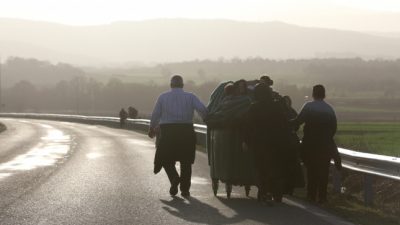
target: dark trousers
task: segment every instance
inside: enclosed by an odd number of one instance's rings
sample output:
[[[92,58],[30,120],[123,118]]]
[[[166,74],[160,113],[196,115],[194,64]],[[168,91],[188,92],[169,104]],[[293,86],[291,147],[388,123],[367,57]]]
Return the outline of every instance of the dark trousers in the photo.
[[[328,159],[322,159],[314,158],[316,159],[312,159],[306,164],[307,170],[307,196],[310,200],[315,201],[317,200],[317,195],[319,201],[326,201],[327,199],[327,190],[329,171],[330,164],[330,160]]]
[[[177,171],[175,166],[175,162],[173,163],[169,163],[164,165],[163,167],[168,177],[171,184],[177,179],[179,179],[180,183],[180,188],[181,192],[189,192],[190,187],[191,185],[192,165],[191,163],[180,163],[180,177]]]

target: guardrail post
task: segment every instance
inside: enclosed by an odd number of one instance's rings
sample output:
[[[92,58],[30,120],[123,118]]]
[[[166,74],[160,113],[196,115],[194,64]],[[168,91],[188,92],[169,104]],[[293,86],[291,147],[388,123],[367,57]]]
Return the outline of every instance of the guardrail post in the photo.
[[[373,176],[372,176],[368,174],[364,174],[363,176],[364,184],[364,201],[367,206],[369,206],[373,205],[374,192],[373,191]]]
[[[341,187],[342,189],[341,180],[342,176],[341,175],[341,171],[340,171],[335,168],[333,168],[332,180],[333,188],[335,193],[341,193]]]

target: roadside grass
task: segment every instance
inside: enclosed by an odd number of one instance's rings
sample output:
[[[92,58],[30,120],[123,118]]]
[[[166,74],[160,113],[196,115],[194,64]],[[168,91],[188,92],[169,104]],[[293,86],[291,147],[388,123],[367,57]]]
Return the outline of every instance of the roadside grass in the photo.
[[[370,207],[366,206],[359,198],[349,194],[334,194],[329,197],[329,202],[321,207],[322,208],[337,215],[339,215],[343,218],[348,220],[356,224],[365,225],[400,225],[400,218],[381,209],[376,207]]]
[[[342,184],[346,191],[343,193],[334,193],[332,185],[329,183],[328,190],[328,202],[325,204],[317,204],[317,206],[337,216],[358,225],[400,225],[400,212],[399,191],[400,183],[391,180],[377,179],[374,186],[374,190],[380,190],[375,193],[375,198],[373,206],[366,206],[363,201],[362,184],[362,175],[355,173],[342,171],[342,175],[344,175]],[[306,202],[306,188],[296,189],[294,196]]]
[[[349,149],[364,152],[393,156],[400,157],[400,123],[398,122],[388,123],[390,122],[367,122],[363,123],[359,122],[344,122],[338,124],[338,131],[336,135],[336,139],[338,146]]]
[[[345,193],[341,194],[331,194],[329,203],[322,207],[357,224],[367,225],[380,224],[385,225],[400,224],[400,182],[376,177],[374,187],[375,192],[374,205],[369,207],[364,204],[362,193],[362,178],[359,174],[354,174],[350,173],[343,177],[342,184],[346,189]],[[338,124],[338,131],[336,135],[336,139],[338,146],[357,151],[400,157],[400,122],[343,122]]]

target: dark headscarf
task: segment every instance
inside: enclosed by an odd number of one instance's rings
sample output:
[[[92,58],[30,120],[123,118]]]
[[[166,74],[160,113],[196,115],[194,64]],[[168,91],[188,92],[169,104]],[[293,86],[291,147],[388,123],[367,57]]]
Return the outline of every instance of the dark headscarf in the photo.
[[[271,91],[270,87],[263,83],[260,83],[256,85],[254,89],[254,97],[256,101],[265,101],[271,99]]]

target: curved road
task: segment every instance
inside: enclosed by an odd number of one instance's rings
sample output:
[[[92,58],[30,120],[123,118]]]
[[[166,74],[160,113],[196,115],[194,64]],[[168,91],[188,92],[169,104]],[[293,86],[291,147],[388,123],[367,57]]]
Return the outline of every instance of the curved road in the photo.
[[[163,171],[157,175],[152,175],[154,142],[141,133],[113,128],[55,121],[1,118],[0,122],[4,123],[8,129],[0,135],[0,224],[156,224],[269,224],[273,225],[304,224],[324,225],[329,224],[349,224],[312,206],[287,199],[283,203],[271,207],[257,202],[254,198],[256,190],[251,191],[252,199],[245,198],[242,188],[234,187],[231,200],[227,200],[222,189],[218,197],[213,196],[211,188],[206,154],[198,152],[193,170],[191,198],[169,197],[169,183]]]

